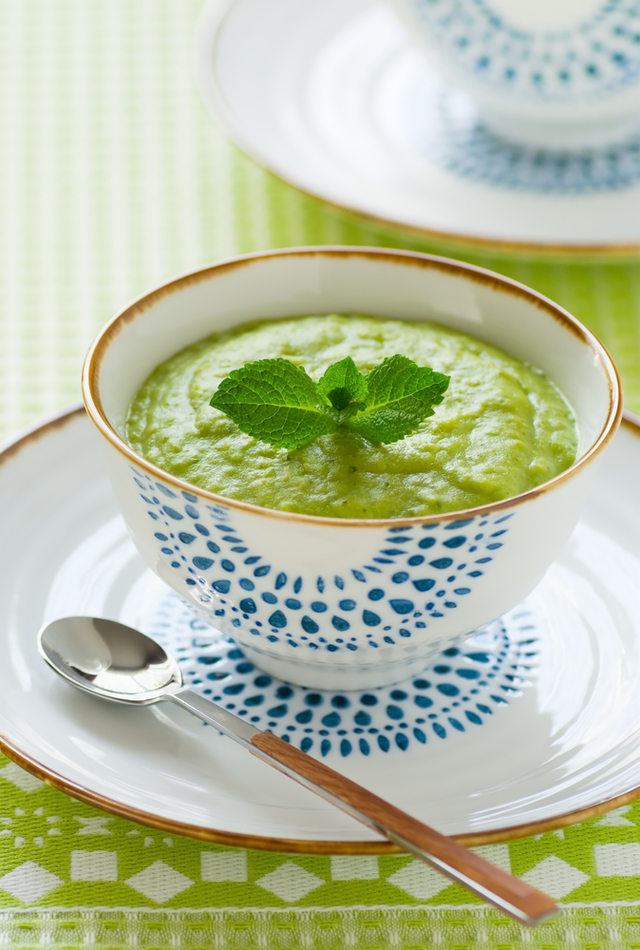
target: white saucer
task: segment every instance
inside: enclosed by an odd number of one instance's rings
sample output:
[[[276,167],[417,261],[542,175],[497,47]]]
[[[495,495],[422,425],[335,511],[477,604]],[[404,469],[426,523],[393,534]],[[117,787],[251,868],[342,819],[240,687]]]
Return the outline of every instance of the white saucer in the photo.
[[[465,96],[446,87],[388,4],[377,0],[210,0],[201,17],[196,44],[196,77],[208,108],[246,152],[278,175],[302,189],[335,204],[397,226],[464,239],[545,247],[637,250],[640,243],[640,135],[616,147],[572,153],[549,153],[508,145],[479,127],[473,105]]]
[[[192,685],[297,744],[440,830],[476,843],[508,838],[565,824],[640,795],[640,502],[637,496],[637,472],[640,466],[640,428],[627,420],[606,455],[585,514],[567,548],[526,603],[461,648],[439,655],[423,675],[393,687],[339,694],[287,687],[253,670],[234,645],[198,620],[144,565],[129,540],[102,469],[101,447],[83,411],[76,409],[37,429],[0,455],[0,487],[4,543],[0,557],[0,731],[2,748],[22,765],[71,794],[115,813],[180,833],[239,845],[305,851],[385,851],[393,847],[182,711],[167,706],[138,709],[108,704],[75,691],[43,663],[36,651],[35,636],[42,623],[60,616],[83,613],[118,618],[164,639],[183,661],[185,676]]]

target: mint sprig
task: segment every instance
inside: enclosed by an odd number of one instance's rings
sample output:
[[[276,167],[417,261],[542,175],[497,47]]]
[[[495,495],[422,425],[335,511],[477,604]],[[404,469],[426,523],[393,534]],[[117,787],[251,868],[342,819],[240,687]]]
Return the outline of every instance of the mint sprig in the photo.
[[[434,413],[434,407],[443,401],[450,378],[427,367],[421,367],[407,357],[397,354],[384,360],[365,375],[360,372],[351,358],[347,357],[329,367],[316,384],[303,368],[283,358],[260,360],[248,363],[225,378],[210,401],[210,405],[224,412],[247,434],[277,448],[298,449],[320,436],[346,427],[373,443],[393,443],[412,433],[422,421]]]

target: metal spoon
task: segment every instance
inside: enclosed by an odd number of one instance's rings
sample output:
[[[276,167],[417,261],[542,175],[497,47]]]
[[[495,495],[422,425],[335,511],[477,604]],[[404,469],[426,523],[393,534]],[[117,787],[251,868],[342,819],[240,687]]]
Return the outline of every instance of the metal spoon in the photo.
[[[184,687],[178,663],[157,642],[138,631],[115,621],[81,616],[59,619],[43,627],[38,634],[38,651],[53,669],[74,686],[99,697],[129,704],[146,705],[165,700],[180,706],[234,740],[258,757],[463,886],[523,924],[534,925],[558,911],[557,905],[546,895],[491,864],[451,839],[432,829],[267,731],[261,731],[218,705]]]

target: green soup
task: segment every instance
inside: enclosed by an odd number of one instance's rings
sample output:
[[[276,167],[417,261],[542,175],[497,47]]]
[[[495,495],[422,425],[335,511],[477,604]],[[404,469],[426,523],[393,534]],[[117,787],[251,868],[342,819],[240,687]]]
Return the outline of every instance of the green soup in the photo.
[[[495,502],[524,492],[556,476],[575,461],[577,442],[575,418],[567,402],[550,380],[540,371],[475,338],[432,323],[403,321],[356,314],[334,314],[256,322],[197,342],[158,366],[131,402],[125,433],[132,448],[163,470],[200,487],[234,499],[276,509],[333,517],[362,518],[395,518],[436,514]],[[256,359],[283,357],[303,366],[315,381],[330,365],[350,355],[362,372],[370,370],[385,357],[398,353],[452,377],[443,401],[412,435],[391,445],[373,444],[348,431],[331,433],[298,450],[276,449],[243,433],[231,419],[208,404],[213,393],[230,371]]]

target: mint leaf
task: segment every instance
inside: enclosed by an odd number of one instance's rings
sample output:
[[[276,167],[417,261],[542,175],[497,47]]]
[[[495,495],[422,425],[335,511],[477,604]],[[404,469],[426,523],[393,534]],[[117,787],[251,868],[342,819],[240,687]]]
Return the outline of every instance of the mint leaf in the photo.
[[[412,433],[424,419],[434,414],[434,406],[442,402],[450,377],[418,365],[407,357],[396,354],[363,375],[349,356],[329,367],[316,385],[304,369],[283,358],[259,360],[231,372],[211,398],[210,405],[226,413],[244,433],[275,447],[293,450],[302,447],[321,435],[346,427],[373,443],[393,443]]]
[[[347,426],[371,442],[390,443],[400,440],[414,431],[423,420],[434,413],[433,406],[442,402],[450,378],[427,367],[421,367],[406,357],[398,354],[386,359],[367,374],[368,398],[366,408],[344,421]]]
[[[350,414],[366,406],[368,387],[366,378],[357,368],[351,356],[346,358],[330,366],[318,382],[317,389],[321,396],[326,397],[333,408],[341,413],[348,409]]]
[[[297,449],[321,435],[336,430],[337,423],[328,411],[321,407],[316,386],[304,369],[283,358],[254,361],[237,370],[233,370],[222,382],[210,401],[210,405],[226,413],[244,433],[278,448]]]

